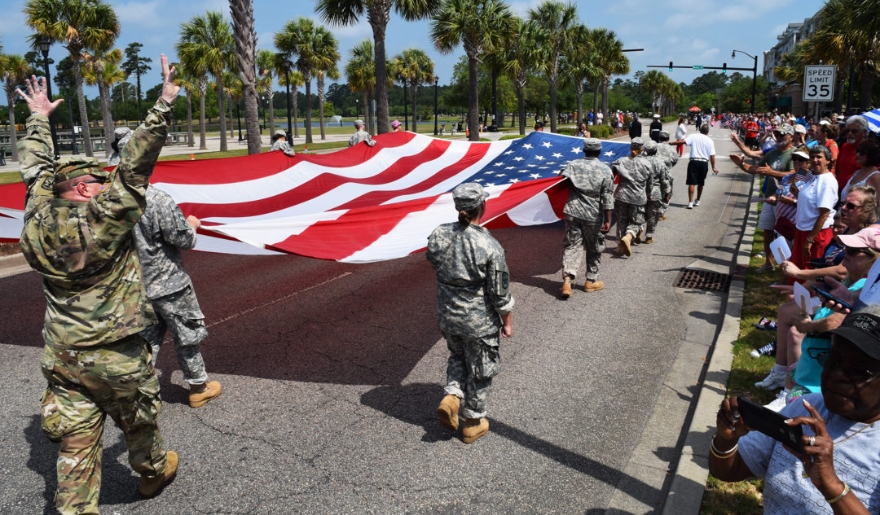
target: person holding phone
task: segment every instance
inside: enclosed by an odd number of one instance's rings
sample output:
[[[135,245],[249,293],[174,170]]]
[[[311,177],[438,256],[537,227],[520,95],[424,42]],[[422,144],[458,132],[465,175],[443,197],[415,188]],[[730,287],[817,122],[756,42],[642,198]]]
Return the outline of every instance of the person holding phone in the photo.
[[[750,429],[741,415],[737,398],[730,397],[723,400],[716,419],[716,432],[710,445],[709,468],[711,474],[722,481],[737,482],[756,476],[764,479],[763,502],[765,513],[821,513],[852,514],[880,513],[880,423],[880,358],[880,306],[872,306],[846,317],[840,327],[831,331],[833,344],[825,360],[821,379],[822,393],[807,394],[781,410],[789,426],[801,426],[800,450],[784,445],[772,437]]]

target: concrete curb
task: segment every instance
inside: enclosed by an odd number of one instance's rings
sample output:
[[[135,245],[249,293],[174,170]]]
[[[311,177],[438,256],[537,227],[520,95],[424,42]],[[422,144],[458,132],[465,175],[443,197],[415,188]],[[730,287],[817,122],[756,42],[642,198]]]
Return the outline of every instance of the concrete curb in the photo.
[[[709,444],[714,434],[718,407],[726,395],[731,364],[733,360],[732,348],[739,335],[745,283],[745,273],[749,264],[757,219],[757,211],[750,208],[737,251],[735,272],[732,277],[725,308],[724,321],[712,347],[710,360],[704,376],[697,403],[688,431],[662,513],[664,515],[699,514],[709,473],[708,468]],[[753,181],[752,196],[755,190]]]
[[[3,278],[19,274],[31,270],[24,257],[21,253],[14,254],[0,257],[0,278]]]

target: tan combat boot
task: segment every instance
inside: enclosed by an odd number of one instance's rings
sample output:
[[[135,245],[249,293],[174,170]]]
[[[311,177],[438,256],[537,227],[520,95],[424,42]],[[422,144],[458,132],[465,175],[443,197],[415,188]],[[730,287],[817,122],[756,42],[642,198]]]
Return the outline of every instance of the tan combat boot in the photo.
[[[572,290],[571,279],[570,277],[566,277],[563,284],[561,288],[561,297],[564,299],[568,299],[572,294]]]
[[[489,423],[486,418],[474,419],[466,419],[464,427],[462,431],[462,441],[465,443],[472,443],[488,432],[489,428]]]
[[[222,387],[220,383],[216,381],[210,381],[201,385],[192,385],[189,397],[189,403],[192,408],[199,408],[220,395],[222,391]]]
[[[459,427],[459,419],[458,415],[460,406],[460,399],[456,396],[448,393],[442,400],[437,410],[437,413],[441,424],[446,428],[452,431],[456,431]]]
[[[634,240],[634,243],[639,244],[641,244],[643,240],[642,238],[643,234],[643,231],[640,229]]]
[[[586,280],[584,287],[585,292],[595,292],[603,289],[605,284],[601,281],[596,281]]]
[[[178,454],[174,451],[168,451],[166,454],[166,468],[160,473],[153,477],[141,476],[140,482],[138,488],[139,493],[146,498],[151,498],[158,494],[164,486],[172,480],[176,474],[178,466],[179,460]]]
[[[621,244],[623,245],[623,255],[630,256],[632,255],[631,247],[633,236],[631,233],[627,233],[621,240]]]
[[[646,244],[650,244],[654,243],[654,238],[652,237],[647,237],[644,242]]]

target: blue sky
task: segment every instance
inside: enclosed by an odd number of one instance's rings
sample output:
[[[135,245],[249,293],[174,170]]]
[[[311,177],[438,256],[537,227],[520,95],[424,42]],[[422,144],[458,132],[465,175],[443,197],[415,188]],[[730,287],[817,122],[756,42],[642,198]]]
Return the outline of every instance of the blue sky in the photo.
[[[581,0],[575,2],[582,22],[591,28],[605,27],[616,32],[626,48],[644,48],[643,52],[627,53],[631,63],[630,75],[639,70],[649,71],[648,65],[666,65],[671,60],[677,65],[732,66],[750,68],[753,61],[741,54],[734,61],[730,56],[732,50],[737,49],[759,57],[759,74],[763,63],[763,52],[776,44],[777,38],[789,23],[800,22],[811,16],[824,4],[824,0],[670,0],[663,2],[644,0],[619,0],[603,2]],[[144,45],[143,55],[153,58],[153,73],[158,74],[158,56],[163,51],[176,61],[174,45],[178,38],[180,24],[209,10],[220,11],[229,19],[228,0],[158,0],[130,1],[104,0],[113,6],[121,22],[121,33],[116,45],[123,50],[129,42],[138,41]],[[434,61],[441,86],[450,80],[454,64],[464,53],[460,47],[450,55],[443,55],[434,49],[429,39],[429,22],[406,22],[393,14],[387,32],[387,53],[389,58],[407,48],[416,47],[424,49]],[[314,2],[307,0],[253,0],[259,49],[272,49],[273,35],[287,21],[302,16],[320,20],[314,11]],[[29,49],[26,39],[31,32],[24,22],[23,0],[6,0],[0,20],[0,43],[5,53],[25,54]],[[344,27],[327,26],[338,40],[343,62],[339,64],[341,71],[353,45],[373,35],[365,20],[356,25]],[[665,68],[661,70],[677,82],[689,83],[703,73],[679,68],[670,74]],[[508,1],[516,15],[526,17],[529,9],[539,4],[539,0]],[[56,43],[49,54],[56,62],[66,55],[66,50]]]

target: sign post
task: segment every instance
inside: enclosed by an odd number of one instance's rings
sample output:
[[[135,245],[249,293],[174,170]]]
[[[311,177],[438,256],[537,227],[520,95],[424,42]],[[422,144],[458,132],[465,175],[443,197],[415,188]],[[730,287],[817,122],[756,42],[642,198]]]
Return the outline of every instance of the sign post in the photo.
[[[810,65],[805,67],[804,78],[803,101],[808,102],[829,102],[833,100],[834,92],[836,65]]]

